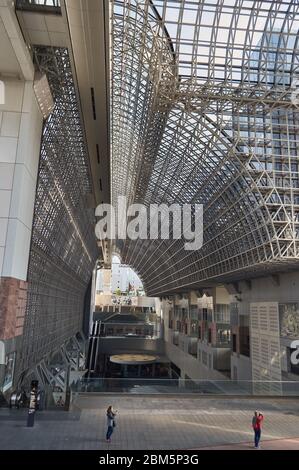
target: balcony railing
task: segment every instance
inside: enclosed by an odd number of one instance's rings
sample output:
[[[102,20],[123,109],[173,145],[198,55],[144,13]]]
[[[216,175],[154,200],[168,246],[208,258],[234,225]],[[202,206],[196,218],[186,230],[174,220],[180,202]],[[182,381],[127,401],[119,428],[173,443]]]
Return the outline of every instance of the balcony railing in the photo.
[[[230,324],[230,313],[216,312],[215,313],[215,322],[218,323],[226,324]]]
[[[95,379],[83,379],[72,385],[71,389],[73,393],[130,393],[142,395],[145,394],[155,394],[159,395],[168,394],[189,394],[208,395],[231,396],[294,396],[299,397],[299,381],[245,381],[223,380],[187,380],[166,378],[158,379],[144,379],[134,378],[130,379],[116,378],[99,378]]]

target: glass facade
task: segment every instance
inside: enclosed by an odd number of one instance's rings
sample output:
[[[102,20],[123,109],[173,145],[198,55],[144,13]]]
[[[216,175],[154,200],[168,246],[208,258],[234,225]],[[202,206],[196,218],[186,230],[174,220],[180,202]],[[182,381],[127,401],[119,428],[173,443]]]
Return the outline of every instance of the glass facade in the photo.
[[[260,274],[294,268],[297,262],[299,221],[298,126],[298,109],[293,100],[293,85],[298,67],[298,3],[293,1],[251,2],[233,0],[229,2],[218,0],[211,2],[156,0],[152,2],[137,0],[127,2],[113,0],[111,101],[112,155],[112,192],[114,202],[119,195],[127,195],[129,202],[162,203],[196,203],[204,205],[203,248],[196,251],[185,251],[183,240],[127,240],[116,243],[123,261],[133,266],[150,295],[158,295],[211,282],[228,282]]]

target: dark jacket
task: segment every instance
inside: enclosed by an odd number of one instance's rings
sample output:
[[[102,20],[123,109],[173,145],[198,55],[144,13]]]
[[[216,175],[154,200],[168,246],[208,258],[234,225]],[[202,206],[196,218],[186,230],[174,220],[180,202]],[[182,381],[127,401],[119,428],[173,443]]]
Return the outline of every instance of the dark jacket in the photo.
[[[107,413],[107,426],[109,427],[113,427],[114,423],[115,413],[111,412]]]

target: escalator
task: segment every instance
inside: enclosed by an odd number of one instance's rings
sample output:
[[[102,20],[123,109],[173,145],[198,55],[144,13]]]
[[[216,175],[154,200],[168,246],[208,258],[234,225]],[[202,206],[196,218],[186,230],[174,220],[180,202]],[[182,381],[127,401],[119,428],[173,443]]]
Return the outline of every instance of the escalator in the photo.
[[[8,406],[8,404],[2,392],[0,392],[0,408],[7,408]]]
[[[100,321],[94,321],[92,329],[92,333],[89,340],[88,355],[87,361],[88,369],[88,376],[96,372],[98,352],[99,346],[100,337],[104,335],[104,324]]]

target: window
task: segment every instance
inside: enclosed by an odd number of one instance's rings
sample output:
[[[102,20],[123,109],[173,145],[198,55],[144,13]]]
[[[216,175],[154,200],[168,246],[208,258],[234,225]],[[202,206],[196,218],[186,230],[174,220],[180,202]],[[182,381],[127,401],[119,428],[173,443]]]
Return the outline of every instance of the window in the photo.
[[[247,326],[240,326],[240,340],[239,338],[240,344],[240,354],[244,355],[245,356],[250,357],[250,344],[249,327]]]
[[[237,352],[237,338],[236,334],[234,334],[232,335],[233,343],[233,352]]]
[[[203,351],[202,352],[202,363],[207,366],[208,362],[208,356],[207,352]]]
[[[217,329],[217,343],[222,344],[226,344],[230,343],[231,338],[231,334],[230,329],[225,329],[219,328],[221,329]]]
[[[199,348],[198,353],[198,361],[201,362],[201,351]]]
[[[197,331],[198,322],[196,321],[192,321],[191,324],[191,333],[193,336],[196,335]]]
[[[221,323],[230,323],[230,306],[227,304],[216,304],[215,309],[215,321]]]
[[[190,306],[190,318],[193,320],[198,320],[198,311],[197,306]]]

